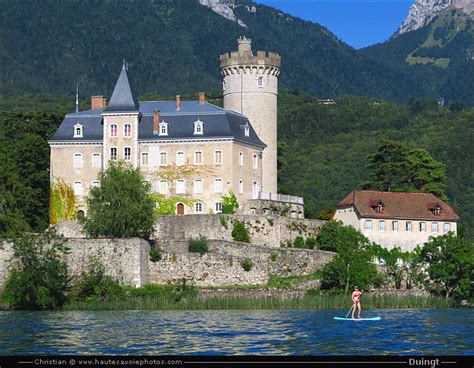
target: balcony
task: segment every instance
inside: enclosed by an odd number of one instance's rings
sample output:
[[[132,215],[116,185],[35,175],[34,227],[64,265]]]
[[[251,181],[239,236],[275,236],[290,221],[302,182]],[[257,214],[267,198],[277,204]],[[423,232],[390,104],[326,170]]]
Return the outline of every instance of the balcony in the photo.
[[[256,194],[254,194],[253,199],[265,200],[282,202],[285,203],[290,203],[295,204],[304,205],[304,199],[301,197],[294,196],[275,193],[268,193],[260,192]]]

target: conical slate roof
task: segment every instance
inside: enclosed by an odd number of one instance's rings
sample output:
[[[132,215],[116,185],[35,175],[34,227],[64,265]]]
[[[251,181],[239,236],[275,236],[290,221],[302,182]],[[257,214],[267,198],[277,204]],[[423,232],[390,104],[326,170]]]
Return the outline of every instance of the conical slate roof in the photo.
[[[127,71],[125,62],[118,79],[111,97],[110,102],[104,112],[132,112],[139,111],[139,105],[132,91],[129,81]]]

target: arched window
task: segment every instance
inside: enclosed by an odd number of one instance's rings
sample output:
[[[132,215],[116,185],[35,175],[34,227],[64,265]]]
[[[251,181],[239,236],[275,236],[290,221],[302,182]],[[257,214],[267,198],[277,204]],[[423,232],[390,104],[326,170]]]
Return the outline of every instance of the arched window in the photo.
[[[218,178],[214,179],[214,192],[217,193],[222,193],[223,191],[223,182],[221,178]]]
[[[160,180],[158,190],[160,194],[167,194],[168,192],[168,182],[165,180]]]
[[[131,133],[132,129],[131,124],[125,124],[124,127],[124,136],[127,137],[131,137],[132,134]]]
[[[74,156],[73,167],[76,168],[82,168],[83,164],[83,160],[82,155],[81,153],[75,153]]]
[[[79,196],[83,195],[83,189],[82,182],[80,181],[76,181],[75,180],[73,188],[75,196]]]
[[[83,131],[84,127],[78,121],[78,123],[74,125],[74,138],[82,138],[83,136]]]
[[[159,125],[159,135],[162,136],[167,136],[168,134],[168,123],[167,123],[164,121],[162,121]]]
[[[434,233],[438,233],[438,223],[434,222],[431,225],[431,232]]]
[[[83,210],[78,210],[77,214],[76,216],[78,220],[79,220],[83,219],[85,215]]]
[[[202,135],[203,133],[204,125],[203,127],[203,122],[199,120],[199,117],[198,119],[195,123],[194,121],[194,134],[197,135]]]

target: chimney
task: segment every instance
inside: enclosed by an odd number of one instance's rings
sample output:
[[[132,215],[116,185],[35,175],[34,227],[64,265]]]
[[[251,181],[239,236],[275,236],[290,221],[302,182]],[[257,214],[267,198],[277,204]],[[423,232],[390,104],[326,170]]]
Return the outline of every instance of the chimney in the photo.
[[[102,96],[91,96],[91,109],[96,109],[104,107],[108,106],[107,105],[107,100]]]
[[[181,105],[181,97],[180,95],[176,95],[176,111],[180,111]]]
[[[159,134],[160,113],[160,110],[156,109],[153,112],[153,134]]]
[[[206,97],[205,92],[199,92],[199,104],[204,104],[206,101]]]

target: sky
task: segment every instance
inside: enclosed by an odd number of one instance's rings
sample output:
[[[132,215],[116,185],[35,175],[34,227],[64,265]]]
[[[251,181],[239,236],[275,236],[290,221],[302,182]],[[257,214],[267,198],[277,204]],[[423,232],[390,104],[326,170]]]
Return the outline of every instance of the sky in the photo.
[[[255,0],[259,3],[274,7],[292,15],[321,24],[327,28],[339,38],[355,48],[362,48],[377,43],[385,41],[393,35],[407,15],[410,7],[414,0]]]

